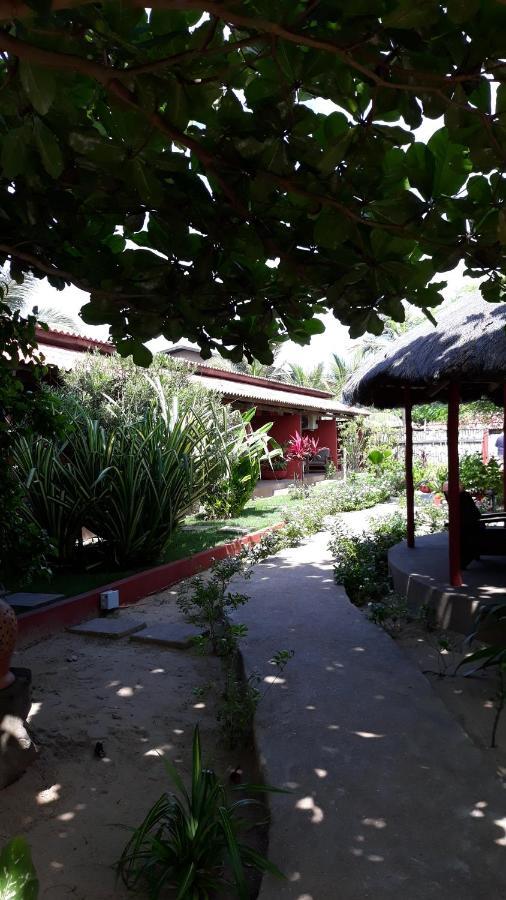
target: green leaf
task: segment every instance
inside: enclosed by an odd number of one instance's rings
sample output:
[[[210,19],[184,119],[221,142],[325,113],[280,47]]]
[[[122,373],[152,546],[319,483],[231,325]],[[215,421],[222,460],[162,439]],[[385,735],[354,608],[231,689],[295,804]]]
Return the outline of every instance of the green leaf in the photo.
[[[0,898],[7,900],[37,900],[39,885],[35,869],[32,862],[30,849],[25,837],[14,837],[0,852]]]
[[[417,189],[425,199],[429,199],[432,194],[435,170],[435,159],[428,147],[421,143],[414,143],[408,149],[405,155],[406,172],[411,185]]]
[[[125,248],[126,244],[124,237],[120,234],[113,234],[106,237],[102,243],[106,246],[115,254],[122,253]]]
[[[139,366],[145,368],[149,367],[153,359],[153,355],[149,349],[142,344],[136,343],[132,351],[132,358],[134,363]]]
[[[44,124],[42,120],[37,118],[34,123],[34,138],[43,166],[46,171],[53,179],[57,179],[61,175],[64,166],[62,154],[58,140],[53,132]]]
[[[330,208],[326,207],[320,214],[314,226],[313,233],[314,240],[316,244],[322,247],[330,249],[335,249],[348,238],[350,231],[350,222],[345,216]]]
[[[498,85],[496,96],[496,113],[499,115],[504,115],[506,112],[506,83],[503,82]]]
[[[440,193],[451,195],[457,193],[464,183],[468,175],[472,170],[472,165],[465,147],[451,142],[446,128],[442,128],[429,138],[428,147],[435,159],[434,192],[435,197]]]
[[[446,0],[446,4],[449,18],[452,22],[461,23],[470,19],[478,13],[480,8],[480,0]]]
[[[4,136],[2,141],[0,162],[5,176],[9,180],[23,173],[26,166],[28,145],[27,141],[28,133],[27,127],[23,125],[10,131]]]
[[[321,334],[325,332],[325,325],[319,318],[314,318],[309,320],[303,321],[300,326],[304,330],[306,334],[310,335],[314,335]]]
[[[56,86],[55,78],[51,70],[40,66],[35,65],[25,60],[19,61],[19,71],[21,83],[25,92],[29,98],[33,106],[38,113],[43,116],[47,114],[55,98]]]

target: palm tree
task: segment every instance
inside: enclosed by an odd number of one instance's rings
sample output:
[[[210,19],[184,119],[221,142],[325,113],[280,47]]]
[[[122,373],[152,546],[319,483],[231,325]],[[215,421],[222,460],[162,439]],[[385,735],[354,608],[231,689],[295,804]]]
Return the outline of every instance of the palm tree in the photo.
[[[424,315],[407,309],[405,319],[402,323],[389,318],[384,320],[384,329],[381,335],[377,336],[366,333],[360,340],[357,345],[357,352],[362,360],[369,355],[380,351],[387,348],[390,343],[403,335],[410,330],[424,321]]]
[[[330,368],[327,375],[328,383],[336,397],[340,398],[345,384],[354,368],[353,364],[348,363],[334,351],[331,356]]]
[[[51,328],[62,328],[79,334],[82,330],[79,322],[71,315],[49,303],[37,303],[37,289],[40,281],[31,275],[26,275],[21,285],[7,278],[3,284],[4,292],[3,302],[13,310],[18,312],[24,316],[35,314],[38,321],[46,324]]]
[[[292,382],[301,386],[310,387],[322,390],[328,390],[329,386],[326,377],[324,363],[319,363],[310,370],[305,370],[300,364],[289,364],[289,377]]]
[[[272,348],[273,356],[273,364],[265,364],[254,359],[251,363],[244,359],[239,363],[236,363],[233,368],[237,372],[251,375],[255,377],[260,377],[281,378],[284,373],[282,368],[279,364],[279,358],[282,348],[280,345],[276,345]]]

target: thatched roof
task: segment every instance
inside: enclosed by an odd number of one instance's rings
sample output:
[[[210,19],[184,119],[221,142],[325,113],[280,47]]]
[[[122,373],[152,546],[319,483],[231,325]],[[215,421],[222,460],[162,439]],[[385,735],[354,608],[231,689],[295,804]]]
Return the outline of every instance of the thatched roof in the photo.
[[[452,305],[439,315],[435,312],[438,322],[437,328],[428,322],[415,328],[365,363],[347,384],[343,395],[345,402],[387,408],[402,406],[404,399],[404,386],[411,386],[413,403],[424,403],[447,400],[447,389],[450,382],[460,382],[462,400],[473,400],[487,397],[502,405],[502,386],[506,379],[506,303],[491,304],[473,296]]]

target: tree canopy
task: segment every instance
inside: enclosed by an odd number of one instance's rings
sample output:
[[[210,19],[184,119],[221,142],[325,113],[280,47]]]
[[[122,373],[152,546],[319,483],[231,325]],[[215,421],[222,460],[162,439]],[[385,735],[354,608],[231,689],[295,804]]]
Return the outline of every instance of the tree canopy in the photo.
[[[356,336],[383,331],[383,317],[403,321],[402,299],[428,311],[441,301],[442,274],[463,260],[467,274],[485,277],[481,292],[492,302],[504,298],[506,114],[505,5],[496,0],[383,0],[151,0],[149,12],[141,0],[84,3],[73,0],[0,0],[0,264],[10,260],[11,276],[20,281],[28,271],[59,288],[72,282],[92,295],[81,312],[86,323],[109,323],[120,352],[143,364],[150,360],[142,342],[161,334],[173,342],[184,336],[199,343],[206,355],[215,347],[237,362],[245,356],[272,362],[271,344],[288,337],[303,344],[324,327],[316,316],[328,309]],[[413,136],[423,119],[444,118],[426,144]],[[312,107],[318,97],[334,103],[330,115]]]

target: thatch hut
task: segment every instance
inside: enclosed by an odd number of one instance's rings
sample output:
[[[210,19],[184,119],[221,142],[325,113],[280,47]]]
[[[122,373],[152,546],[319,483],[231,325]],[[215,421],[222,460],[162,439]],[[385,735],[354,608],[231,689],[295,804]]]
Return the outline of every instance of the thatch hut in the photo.
[[[406,426],[406,477],[408,524],[408,546],[414,547],[414,491],[412,469],[413,458],[411,412],[413,405],[445,400],[448,404],[449,529],[450,583],[457,586],[462,584],[460,569],[459,474],[458,441],[460,402],[486,398],[506,407],[506,304],[491,304],[471,296],[465,300],[450,306],[439,316],[437,327],[428,322],[412,330],[369,361],[354,375],[345,388],[344,397],[347,403],[370,405],[382,408],[404,407]],[[506,497],[506,457],[503,468],[505,501]]]

